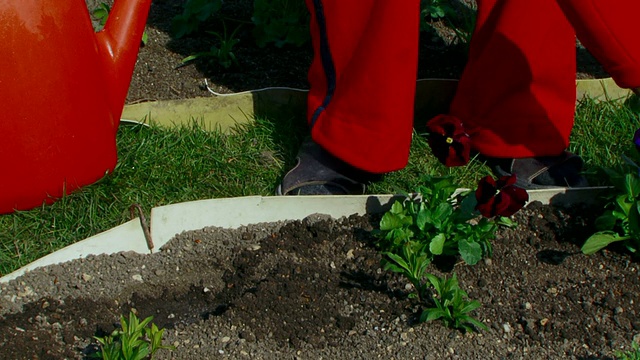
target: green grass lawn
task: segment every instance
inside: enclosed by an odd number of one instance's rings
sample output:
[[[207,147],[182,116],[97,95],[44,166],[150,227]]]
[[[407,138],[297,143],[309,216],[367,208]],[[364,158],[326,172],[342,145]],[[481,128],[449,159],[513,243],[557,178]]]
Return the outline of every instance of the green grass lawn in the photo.
[[[305,134],[305,123],[299,119],[260,119],[237,128],[230,134],[204,130],[194,122],[192,126],[168,129],[153,127],[121,125],[118,135],[119,161],[115,171],[98,182],[68,196],[49,206],[0,216],[0,275],[4,275],[53,251],[128,221],[130,204],[138,203],[147,213],[153,207],[192,200],[253,195],[272,195],[284,172],[292,166],[297,149]],[[631,139],[638,125],[638,116],[621,103],[586,100],[578,105],[570,150],[582,155],[587,165],[588,177],[593,185],[609,185],[598,169],[602,167],[623,168],[621,153],[637,158]],[[455,175],[461,187],[475,187],[475,181],[490,173],[481,163],[474,161],[462,168],[447,168],[439,164],[432,155],[424,138],[415,133],[408,166],[403,170],[389,175],[381,182],[373,185],[368,189],[369,193],[393,193],[413,191],[420,183],[421,175]]]

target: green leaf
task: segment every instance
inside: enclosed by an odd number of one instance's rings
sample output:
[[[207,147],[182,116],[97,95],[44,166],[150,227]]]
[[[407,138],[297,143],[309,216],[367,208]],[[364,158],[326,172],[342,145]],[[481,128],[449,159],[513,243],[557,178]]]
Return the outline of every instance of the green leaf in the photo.
[[[468,313],[480,307],[481,305],[482,304],[478,301],[476,301],[474,300],[467,303],[463,308],[459,310],[459,313],[464,314]]]
[[[482,258],[482,249],[479,243],[472,241],[462,239],[458,242],[458,246],[459,252],[462,258],[466,263],[470,265],[474,265],[479,262]]]
[[[407,271],[410,272],[410,268],[408,263],[400,256],[396,254],[388,252],[389,253],[385,253],[398,267],[399,265],[400,271],[393,270],[396,266],[389,267],[389,270],[396,272],[403,272]],[[390,262],[386,264],[389,264],[394,265]]]
[[[141,41],[143,45],[147,45],[148,41],[148,35],[147,31],[144,31],[142,35],[142,37]]]
[[[383,215],[383,216],[380,222],[380,229],[384,231],[395,229],[402,227],[402,221],[400,217],[394,213],[392,212],[388,212]]]
[[[625,177],[625,185],[626,191],[628,195],[631,199],[637,199],[640,194],[640,180],[636,174],[632,173],[627,173]]]
[[[430,252],[435,255],[440,255],[443,253],[444,245],[446,239],[445,234],[441,233],[432,238],[429,247]]]
[[[498,218],[496,223],[501,226],[503,226],[509,228],[516,228],[518,225],[518,223],[508,217],[500,216]]]
[[[477,211],[474,209],[477,205],[477,200],[473,193],[467,193],[462,199],[459,204],[458,208],[456,211],[456,221],[460,222],[464,222],[469,220],[477,216]]]
[[[607,211],[596,219],[595,221],[595,225],[596,229],[603,231],[606,230],[613,230],[617,223],[618,219],[611,211]]]
[[[467,323],[471,324],[480,330],[487,330],[488,328],[486,325],[474,318],[470,316],[461,316],[460,319],[461,320],[465,323]]]
[[[425,276],[429,281],[435,289],[438,294],[442,294],[442,280],[438,277],[432,274],[426,273]]]
[[[426,230],[426,226],[431,220],[431,212],[428,208],[421,207],[416,217],[416,225],[421,231],[425,231]]]
[[[632,205],[632,203],[628,198],[626,195],[621,195],[616,198],[616,205],[617,203],[619,209],[624,213],[624,215],[628,216],[630,210]]]
[[[446,202],[441,202],[436,208],[432,216],[432,221],[435,227],[439,230],[443,229],[443,225],[450,217],[453,212],[453,208],[452,205]]]
[[[439,319],[440,318],[444,316],[445,316],[445,312],[439,309],[435,308],[430,308],[423,310],[423,311],[420,317],[420,322],[426,322]]]
[[[620,237],[617,233],[610,231],[604,231],[593,234],[591,237],[589,237],[581,249],[584,254],[588,255],[593,254],[614,242],[623,241],[629,239],[629,237]]]

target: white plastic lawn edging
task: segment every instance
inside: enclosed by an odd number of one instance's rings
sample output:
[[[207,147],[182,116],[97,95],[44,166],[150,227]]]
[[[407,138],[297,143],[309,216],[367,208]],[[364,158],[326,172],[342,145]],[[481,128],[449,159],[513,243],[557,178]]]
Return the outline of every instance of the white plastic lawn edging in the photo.
[[[253,196],[192,201],[153,208],[150,217],[150,233],[156,251],[164,245],[176,235],[186,231],[196,230],[211,226],[232,229],[247,225],[285,220],[300,220],[312,214],[325,214],[335,218],[356,214],[379,213],[388,210],[393,201],[403,197],[391,195],[330,196]],[[39,259],[11,273],[0,278],[0,283],[5,283],[35,269],[46,266],[84,258],[90,255],[111,254],[132,251],[143,254],[150,254],[140,221],[137,218],[128,222],[96,235],[75,243]],[[529,190],[529,202],[538,201],[543,203],[567,206],[578,203],[591,203],[597,200],[599,195],[607,187],[592,187],[594,188]]]
[[[15,271],[0,278],[0,283],[7,282],[35,269],[49,265],[58,264],[77,259],[85,258],[90,255],[107,254],[129,251],[134,251],[140,253],[149,253],[142,228],[138,219],[135,219],[96,235],[80,241],[56,251],[26,265]]]
[[[307,90],[284,87],[269,87],[259,89],[227,94],[221,94],[210,90],[212,97],[201,97],[185,99],[153,101],[126,105],[121,116],[123,123],[152,123],[160,126],[171,127],[190,124],[195,120],[206,130],[218,129],[225,132],[237,125],[251,121],[257,116],[265,116],[276,113],[283,113],[303,119],[306,113]],[[415,117],[419,122],[436,114],[446,112],[450,103],[454,96],[458,81],[454,79],[445,79],[430,78],[416,80]],[[618,87],[610,77],[602,79],[584,79],[576,80],[576,93],[578,101],[587,97],[597,100],[624,100],[631,94],[630,90]]]

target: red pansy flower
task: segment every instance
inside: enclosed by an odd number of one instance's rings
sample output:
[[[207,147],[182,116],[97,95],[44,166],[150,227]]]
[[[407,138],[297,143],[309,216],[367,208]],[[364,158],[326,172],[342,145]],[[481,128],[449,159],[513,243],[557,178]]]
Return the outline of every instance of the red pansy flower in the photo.
[[[528,200],[528,194],[524,189],[514,186],[516,179],[515,175],[503,176],[496,181],[491,176],[487,176],[479,181],[478,187],[475,193],[477,201],[476,209],[484,216],[489,218],[496,216],[510,216],[522,208]]]
[[[427,122],[429,134],[428,141],[434,155],[440,162],[449,167],[467,165],[470,155],[470,138],[463,128],[462,123],[457,117],[449,115],[438,115]]]

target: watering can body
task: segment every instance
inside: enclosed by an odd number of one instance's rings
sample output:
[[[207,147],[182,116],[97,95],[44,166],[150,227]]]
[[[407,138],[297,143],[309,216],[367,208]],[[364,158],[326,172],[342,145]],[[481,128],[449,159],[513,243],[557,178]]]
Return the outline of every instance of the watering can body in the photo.
[[[52,202],[78,188],[95,182],[114,169],[117,159],[115,137],[135,63],[151,0],[116,0],[104,29],[98,33],[94,32],[89,13],[84,0],[0,0],[0,100],[3,106],[0,121],[0,214],[28,209]]]

